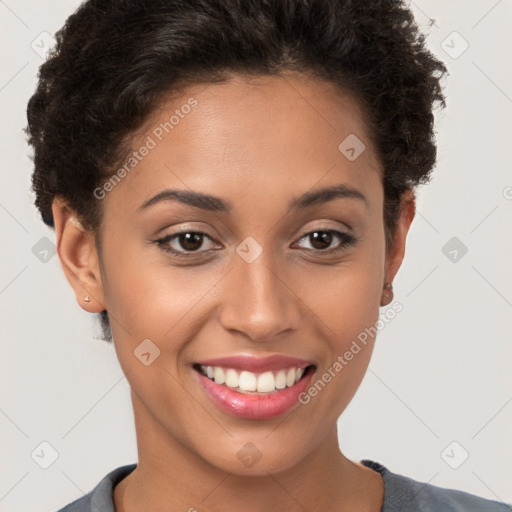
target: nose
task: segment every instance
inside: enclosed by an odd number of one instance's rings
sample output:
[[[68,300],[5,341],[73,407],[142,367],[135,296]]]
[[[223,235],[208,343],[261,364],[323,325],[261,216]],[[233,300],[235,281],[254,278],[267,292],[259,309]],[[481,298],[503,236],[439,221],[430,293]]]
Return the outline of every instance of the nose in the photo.
[[[224,285],[224,300],[221,307],[220,320],[224,329],[241,333],[251,340],[259,342],[275,341],[276,337],[287,331],[291,332],[298,329],[302,317],[301,312],[301,299],[294,293],[293,285],[290,281],[290,272],[286,271],[283,265],[278,265],[269,251],[264,251],[257,259],[249,263],[235,253],[234,262],[234,267],[228,275]]]

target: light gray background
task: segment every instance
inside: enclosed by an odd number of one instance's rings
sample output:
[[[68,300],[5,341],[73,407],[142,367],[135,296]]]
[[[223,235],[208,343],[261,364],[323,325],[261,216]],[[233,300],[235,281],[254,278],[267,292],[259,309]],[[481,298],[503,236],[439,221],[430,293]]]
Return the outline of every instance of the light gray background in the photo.
[[[395,298],[403,304],[403,311],[380,333],[370,367],[360,389],[339,421],[341,450],[353,460],[368,458],[381,462],[391,470],[439,486],[460,489],[492,499],[512,503],[512,389],[510,371],[512,356],[512,177],[511,170],[512,72],[510,65],[512,6],[509,0],[449,1],[419,0],[411,5],[419,22],[426,31],[429,17],[436,21],[429,29],[428,46],[447,64],[450,74],[446,83],[448,108],[437,117],[439,159],[433,182],[418,192],[418,213],[410,232],[405,262],[395,281]],[[0,298],[2,317],[0,428],[0,511],[55,510],[91,489],[111,469],[137,460],[129,387],[111,346],[97,339],[99,324],[78,306],[56,255],[43,262],[31,252],[44,236],[54,241],[54,234],[38,217],[30,190],[31,165],[24,134],[26,102],[35,89],[37,69],[43,60],[36,51],[43,31],[53,35],[79,3],[71,0],[55,2],[0,0],[0,25],[2,60],[0,72],[1,132],[1,170],[0,221],[3,232]],[[441,249],[454,236],[469,249],[453,263]],[[45,470],[35,460],[48,462],[51,450],[40,445],[44,440],[58,452],[58,459]],[[460,464],[466,450],[470,457],[456,469],[448,466]],[[460,56],[466,40],[469,46]],[[45,457],[30,456],[35,451]]]

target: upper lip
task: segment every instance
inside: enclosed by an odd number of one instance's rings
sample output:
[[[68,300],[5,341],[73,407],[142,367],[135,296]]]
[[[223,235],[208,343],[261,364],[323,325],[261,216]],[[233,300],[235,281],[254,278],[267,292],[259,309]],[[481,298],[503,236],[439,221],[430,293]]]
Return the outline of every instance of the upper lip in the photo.
[[[245,355],[237,355],[205,360],[196,362],[199,365],[237,369],[241,371],[261,372],[291,368],[305,368],[313,364],[312,362],[304,359],[292,357],[277,354],[264,357],[260,357]]]

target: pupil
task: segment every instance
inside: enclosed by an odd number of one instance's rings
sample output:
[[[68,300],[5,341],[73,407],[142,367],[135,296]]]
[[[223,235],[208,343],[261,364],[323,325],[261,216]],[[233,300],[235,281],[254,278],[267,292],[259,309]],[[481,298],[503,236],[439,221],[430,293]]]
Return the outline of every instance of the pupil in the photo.
[[[330,245],[332,241],[332,233],[330,233],[326,231],[322,231],[318,232],[313,232],[310,236],[312,239],[312,246],[317,249],[324,249]],[[320,242],[320,247],[316,247],[315,243],[317,243]]]
[[[202,234],[198,233],[182,233],[179,237],[180,245],[185,249],[192,250],[192,251],[196,250],[201,247],[202,241]]]

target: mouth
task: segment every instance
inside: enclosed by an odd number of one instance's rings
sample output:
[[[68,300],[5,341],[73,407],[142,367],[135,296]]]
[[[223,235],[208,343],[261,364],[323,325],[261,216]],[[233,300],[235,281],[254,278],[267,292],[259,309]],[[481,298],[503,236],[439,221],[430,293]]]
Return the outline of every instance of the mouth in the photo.
[[[299,405],[299,397],[308,387],[317,367],[313,364],[305,364],[294,359],[294,365],[271,369],[267,365],[264,371],[250,371],[237,364],[237,368],[197,363],[193,365],[194,373],[197,377],[202,388],[206,394],[220,410],[243,419],[258,420],[264,420],[277,417]]]
[[[196,363],[193,366],[195,370],[203,376],[206,377],[218,385],[226,387],[238,393],[264,396],[277,393],[282,390],[293,387],[301,380],[307,377],[317,369],[313,363],[305,367],[292,367],[269,371],[261,372],[255,372],[224,367],[204,365]]]

